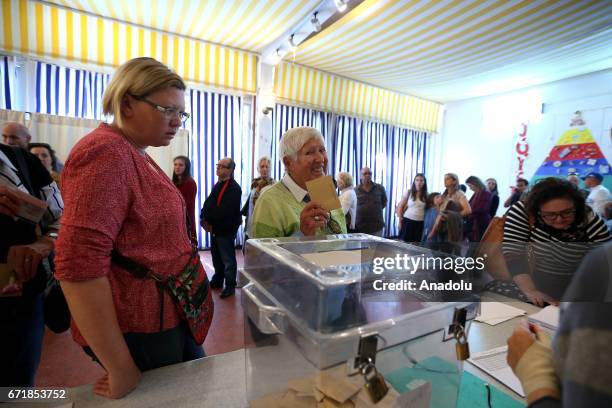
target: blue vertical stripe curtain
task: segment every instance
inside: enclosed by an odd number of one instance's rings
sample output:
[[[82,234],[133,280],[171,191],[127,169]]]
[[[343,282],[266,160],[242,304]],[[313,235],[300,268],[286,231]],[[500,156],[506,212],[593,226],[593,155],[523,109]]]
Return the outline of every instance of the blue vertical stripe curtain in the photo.
[[[273,127],[274,135],[272,142],[272,150],[273,166],[277,165],[275,175],[280,174],[280,159],[277,153],[277,145],[282,135],[286,130],[296,126],[311,126],[321,130],[325,137],[328,150],[330,174],[336,175],[343,171],[352,174],[355,182],[359,183],[360,170],[364,167],[371,167],[373,180],[385,187],[389,203],[384,211],[385,225],[385,235],[393,237],[399,234],[398,224],[394,210],[404,191],[409,188],[413,178],[418,173],[425,173],[426,166],[428,133],[365,120],[295,107],[276,105]]]
[[[36,62],[36,112],[46,114],[102,120],[102,96],[110,80],[110,75],[49,64],[41,62]]]
[[[9,110],[14,109],[15,103],[15,81],[16,77],[15,70],[15,57],[0,55],[0,109],[4,109]]]
[[[186,124],[192,136],[189,143],[189,157],[192,163],[193,176],[198,186],[198,190],[196,198],[196,206],[199,212],[202,207],[206,198],[211,192],[217,180],[216,173],[216,164],[221,158],[230,157],[236,162],[235,179],[243,189],[250,184],[251,175],[248,158],[252,151],[253,143],[251,137],[246,132],[242,132],[241,119],[242,106],[243,102],[241,97],[190,89],[188,97],[188,109],[192,116]],[[211,240],[210,234],[198,227],[198,240],[201,248],[209,248]],[[243,226],[238,231],[236,244],[240,245],[244,238]]]
[[[387,149],[386,164],[388,171],[383,180],[389,200],[385,215],[385,232],[387,236],[397,236],[399,233],[398,220],[395,216],[395,208],[401,199],[403,192],[409,189],[416,174],[421,173],[425,174],[427,154],[427,143],[429,136],[426,132],[389,126],[390,128],[387,139]]]
[[[273,113],[272,122],[273,120],[273,132],[270,155],[271,161],[271,169],[270,174],[276,180],[280,180],[284,174],[284,167],[278,154],[278,147],[281,136],[289,129],[296,127],[307,126],[318,129],[322,134],[327,142],[330,140],[329,136],[332,118],[333,115],[329,113],[305,108],[276,104]]]

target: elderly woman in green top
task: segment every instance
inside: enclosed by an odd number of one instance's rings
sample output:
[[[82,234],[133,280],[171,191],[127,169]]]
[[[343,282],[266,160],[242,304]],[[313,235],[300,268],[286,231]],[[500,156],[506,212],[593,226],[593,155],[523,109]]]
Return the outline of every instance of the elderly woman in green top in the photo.
[[[279,149],[279,154],[287,171],[281,181],[263,191],[257,201],[253,212],[252,225],[252,238],[284,237],[293,236],[310,236],[331,234],[346,233],[346,225],[343,212],[341,208],[329,212],[318,203],[311,201],[306,188],[306,182],[327,175],[328,158],[323,137],[318,130],[308,127],[299,127],[288,130],[281,138]]]

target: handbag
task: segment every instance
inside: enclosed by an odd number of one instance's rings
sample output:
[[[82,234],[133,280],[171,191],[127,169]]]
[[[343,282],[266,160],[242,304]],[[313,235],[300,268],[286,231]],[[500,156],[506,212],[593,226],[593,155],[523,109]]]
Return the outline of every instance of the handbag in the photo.
[[[198,251],[195,248],[187,264],[179,274],[174,276],[160,276],[146,266],[122,255],[114,249],[111,253],[111,261],[139,279],[153,279],[161,295],[160,318],[160,331],[163,330],[163,292],[167,293],[173,301],[181,317],[188,325],[193,338],[198,345],[203,343],[211,326],[214,309],[208,278],[199,259]]]
[[[70,328],[71,320],[71,315],[64,294],[58,281],[51,274],[48,279],[47,288],[45,289],[44,304],[44,323],[50,330],[57,334],[65,332]]]

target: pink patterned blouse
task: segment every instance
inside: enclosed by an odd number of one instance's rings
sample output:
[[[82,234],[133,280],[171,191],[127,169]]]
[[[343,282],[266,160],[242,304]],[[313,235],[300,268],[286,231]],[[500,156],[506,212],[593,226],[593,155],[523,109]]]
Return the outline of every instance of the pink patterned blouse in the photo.
[[[167,294],[161,294],[152,279],[141,280],[111,263],[111,250],[115,249],[121,254],[153,269],[155,273],[163,275],[177,275],[189,260],[192,249],[188,237],[185,219],[185,203],[179,191],[151,158],[132,144],[116,130],[103,123],[77,143],[66,163],[62,176],[62,194],[66,204],[57,245],[56,276],[59,280],[82,281],[106,276],[110,283],[117,316],[122,332],[152,333],[176,327],[180,322],[179,314]],[[73,321],[73,338],[81,345],[87,344]],[[164,302],[162,324],[160,328],[161,301]]]

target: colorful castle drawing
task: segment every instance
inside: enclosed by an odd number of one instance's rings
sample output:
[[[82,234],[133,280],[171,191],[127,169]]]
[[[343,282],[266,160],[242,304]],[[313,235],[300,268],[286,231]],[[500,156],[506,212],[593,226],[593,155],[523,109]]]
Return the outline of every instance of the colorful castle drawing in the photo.
[[[612,175],[610,165],[607,159],[595,141],[592,134],[581,116],[580,112],[576,112],[570,124],[570,128],[564,132],[550,152],[548,156],[537,170],[532,178],[531,183],[533,183],[540,179],[553,176],[565,178],[570,174],[575,173],[581,178],[592,172],[600,173],[604,178],[603,184],[610,190],[612,190]]]

